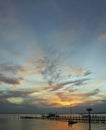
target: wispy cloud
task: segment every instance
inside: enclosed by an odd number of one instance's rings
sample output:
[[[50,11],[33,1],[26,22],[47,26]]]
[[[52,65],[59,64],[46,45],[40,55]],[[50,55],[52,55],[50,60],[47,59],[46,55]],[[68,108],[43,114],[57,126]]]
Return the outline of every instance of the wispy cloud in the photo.
[[[90,79],[91,78],[85,77],[88,76],[91,74],[91,71],[82,69],[75,70],[74,68],[73,72],[71,72],[68,70],[63,68],[66,68],[67,66],[66,67],[62,66],[61,62],[59,62],[59,57],[54,55],[53,57],[43,57],[37,60],[33,60],[27,63],[29,64],[25,65],[24,69],[26,70],[25,73],[27,75],[33,74],[31,75],[35,76],[33,75],[39,75],[43,78],[43,82],[47,83],[46,84],[45,88],[47,88],[46,90],[49,92],[54,92],[64,90],[66,90],[70,92],[74,91],[78,88],[75,88],[86,84],[87,84]],[[31,72],[32,73],[27,73],[27,72]],[[23,70],[22,74],[24,72]]]
[[[71,87],[67,87],[67,90],[69,89],[69,91],[73,90],[73,87],[78,86],[80,86],[88,83],[86,81],[90,80],[88,78],[84,78],[82,79],[78,79],[65,82],[57,84],[52,86],[50,91],[54,91],[64,88],[65,88],[65,90],[67,85]]]
[[[68,68],[68,70],[69,71],[71,75],[76,76],[87,76],[91,74],[92,72],[90,70],[86,70],[81,68],[77,69],[76,67],[76,69],[72,67]]]
[[[58,85],[60,81],[61,83],[61,80],[65,82],[69,81],[69,82],[72,83],[70,82],[74,83],[75,82],[79,83],[77,82],[81,82],[80,80],[72,81],[71,82],[70,81],[71,80],[72,80],[72,77],[70,76],[73,76],[77,78],[78,75],[79,77],[82,76],[82,77],[89,76],[91,73],[91,71],[82,69],[73,69],[70,65],[70,67],[68,65],[68,68],[64,67],[66,68],[65,70],[63,66],[59,61],[59,57],[53,57],[50,59],[49,57],[45,57],[41,59],[34,62],[33,63],[33,67],[35,64],[35,68],[36,66],[37,68],[42,75],[44,79],[45,80],[47,81],[49,85],[54,85],[54,87],[57,83]],[[85,80],[84,78],[83,80]],[[69,70],[70,69],[70,72]]]

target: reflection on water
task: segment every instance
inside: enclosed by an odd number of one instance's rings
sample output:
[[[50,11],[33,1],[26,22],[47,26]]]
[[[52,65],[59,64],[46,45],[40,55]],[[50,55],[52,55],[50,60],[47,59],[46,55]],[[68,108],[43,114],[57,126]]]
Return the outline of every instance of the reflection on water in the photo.
[[[12,116],[12,118],[8,118],[2,117],[0,119],[0,130],[14,130],[12,129],[19,130],[88,130],[88,124],[86,123],[77,123],[71,126],[70,124],[69,126],[67,122],[56,121],[46,120],[40,120],[40,119],[38,120],[34,119],[36,120],[32,119],[33,120],[29,119],[30,120],[26,119],[28,120],[23,119],[25,120],[14,119]],[[105,130],[106,128],[106,124],[98,124],[94,123],[96,124],[92,124],[92,130]]]

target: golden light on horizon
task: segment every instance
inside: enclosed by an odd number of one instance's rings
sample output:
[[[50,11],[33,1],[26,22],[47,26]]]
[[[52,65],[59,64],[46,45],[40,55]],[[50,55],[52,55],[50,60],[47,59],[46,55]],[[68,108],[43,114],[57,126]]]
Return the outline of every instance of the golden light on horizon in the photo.
[[[71,106],[69,105],[73,106],[77,106],[79,104],[85,102],[82,100],[75,100],[71,101],[63,101],[57,102],[63,106]]]

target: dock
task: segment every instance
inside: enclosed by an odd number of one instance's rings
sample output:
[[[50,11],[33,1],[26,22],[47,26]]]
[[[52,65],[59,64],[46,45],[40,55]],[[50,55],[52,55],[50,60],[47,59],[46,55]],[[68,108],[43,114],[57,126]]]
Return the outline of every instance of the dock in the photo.
[[[82,123],[86,122],[85,123],[89,122],[89,120],[88,115],[82,116],[78,115],[80,116],[58,116],[60,115],[56,116],[50,116],[52,117],[42,115],[42,116],[39,117],[35,116],[29,116],[25,115],[27,116],[20,116],[20,119],[37,119],[48,120],[63,121],[68,122],[68,120],[71,120],[79,122],[84,122]],[[92,115],[91,118],[91,122],[94,123],[106,123],[106,115],[103,116],[99,115]]]

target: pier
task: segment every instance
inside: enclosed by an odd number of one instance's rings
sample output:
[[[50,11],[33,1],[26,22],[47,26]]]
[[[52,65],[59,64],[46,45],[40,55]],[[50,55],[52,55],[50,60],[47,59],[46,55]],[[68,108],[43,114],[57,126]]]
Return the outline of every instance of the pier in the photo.
[[[35,116],[29,116],[25,115],[27,116],[20,116],[20,119],[36,119],[51,120],[61,121],[65,121],[68,122],[66,121],[71,120],[79,122],[83,122],[88,123],[89,121],[89,115],[85,115],[73,116],[75,115],[71,116],[64,116],[66,115],[60,116],[62,115],[54,116],[47,116],[43,115],[39,117]],[[91,123],[106,123],[106,115],[102,116],[104,115],[91,115]]]

